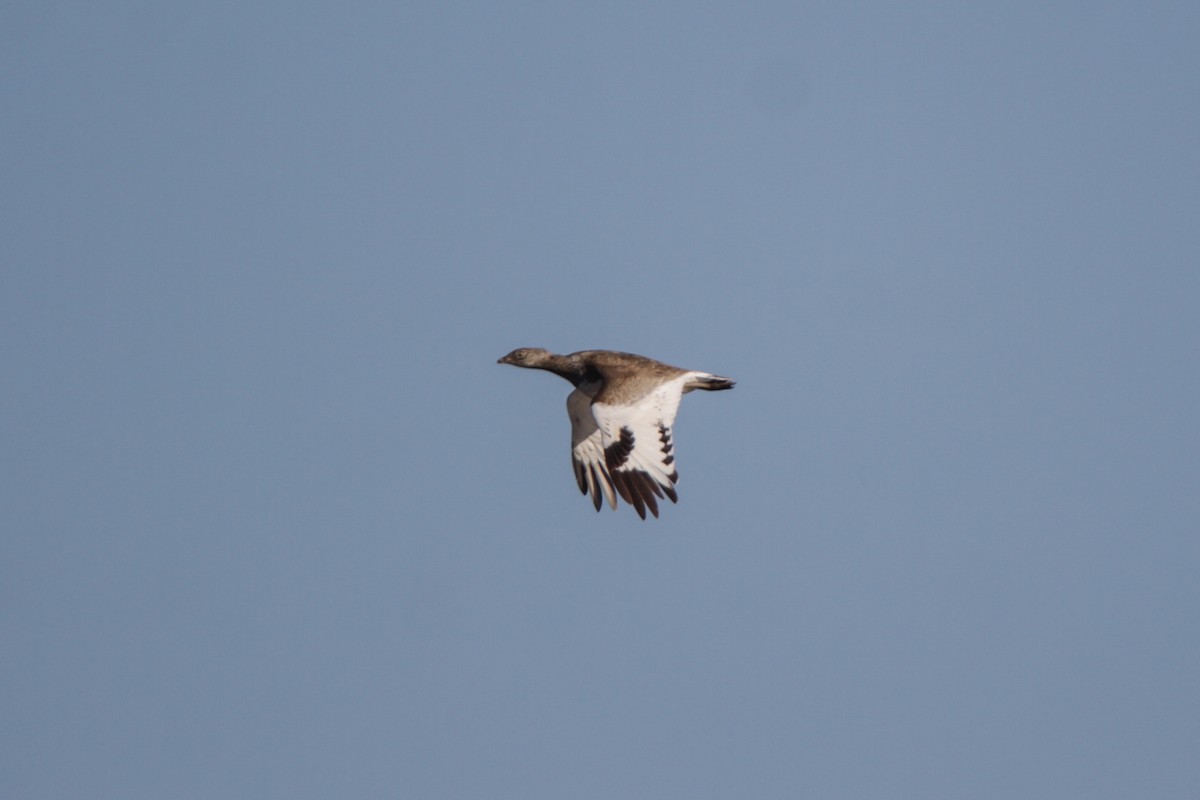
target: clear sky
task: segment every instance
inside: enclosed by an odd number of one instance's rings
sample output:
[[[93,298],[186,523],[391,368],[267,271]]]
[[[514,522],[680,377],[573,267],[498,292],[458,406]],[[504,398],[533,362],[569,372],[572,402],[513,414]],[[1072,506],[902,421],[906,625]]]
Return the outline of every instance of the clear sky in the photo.
[[[1006,3],[5,3],[0,13],[0,796],[7,798],[1074,798],[1200,796],[1200,9],[1195,2],[1041,2]],[[563,380],[494,363],[515,346],[622,349],[738,379],[734,392],[689,394],[676,424],[680,503],[644,523],[628,508],[596,514],[573,485]]]

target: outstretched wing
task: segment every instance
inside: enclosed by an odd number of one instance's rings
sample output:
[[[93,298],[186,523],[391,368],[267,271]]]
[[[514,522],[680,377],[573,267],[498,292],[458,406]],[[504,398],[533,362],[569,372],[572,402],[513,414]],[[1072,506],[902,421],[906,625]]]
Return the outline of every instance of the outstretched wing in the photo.
[[[586,495],[590,493],[596,510],[600,510],[602,501],[601,493],[612,508],[616,508],[616,496],[613,483],[606,466],[601,432],[597,426],[591,410],[592,396],[577,387],[568,397],[567,406],[572,425],[572,461],[577,482],[582,493]],[[586,387],[594,391],[595,387]]]
[[[604,402],[603,393],[591,405],[592,416],[599,431],[605,468],[617,493],[645,519],[647,507],[654,516],[658,516],[657,498],[665,498],[677,503],[675,487],[679,477],[674,465],[672,427],[688,375],[663,383],[644,396],[630,403]]]

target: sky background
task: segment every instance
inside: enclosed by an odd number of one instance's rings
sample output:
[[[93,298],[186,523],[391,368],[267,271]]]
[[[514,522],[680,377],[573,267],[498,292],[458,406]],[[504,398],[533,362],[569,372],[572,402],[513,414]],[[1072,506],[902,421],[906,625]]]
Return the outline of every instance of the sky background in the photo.
[[[1191,2],[842,3],[8,3],[0,9],[0,791],[5,798],[1180,798],[1200,796],[1200,9]],[[573,485],[563,380],[494,363],[515,346],[621,349],[738,379],[735,391],[686,397],[676,426],[680,503],[644,523],[627,507],[597,514]]]

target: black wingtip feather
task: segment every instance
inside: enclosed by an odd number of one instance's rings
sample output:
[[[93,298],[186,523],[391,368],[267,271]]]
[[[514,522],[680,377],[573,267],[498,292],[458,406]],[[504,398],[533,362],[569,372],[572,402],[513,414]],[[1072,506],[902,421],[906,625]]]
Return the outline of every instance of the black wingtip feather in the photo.
[[[641,519],[646,519],[645,503],[639,487],[630,472],[613,472],[612,476],[623,499],[635,509]]]
[[[591,485],[593,488],[593,503],[597,512],[599,512],[603,501],[602,496],[601,477],[597,474],[597,470],[594,464],[589,464],[588,467],[591,479]]]
[[[657,484],[644,472],[639,472],[636,477],[637,485],[641,493],[643,500],[655,518],[658,518],[658,508],[655,495],[662,496],[657,488]]]

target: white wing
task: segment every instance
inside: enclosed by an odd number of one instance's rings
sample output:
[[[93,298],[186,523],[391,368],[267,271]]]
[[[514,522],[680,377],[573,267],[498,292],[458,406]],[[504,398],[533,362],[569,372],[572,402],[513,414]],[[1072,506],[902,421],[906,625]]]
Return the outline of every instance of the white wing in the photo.
[[[599,386],[585,385],[574,390],[568,397],[567,406],[572,425],[572,461],[577,482],[582,493],[591,494],[595,508],[599,511],[602,503],[601,492],[614,510],[617,504],[613,483],[606,466],[601,432],[597,426],[591,410],[592,395]]]
[[[593,402],[590,410],[600,433],[604,462],[613,486],[623,499],[644,519],[646,508],[657,518],[658,506],[656,499],[665,497],[677,503],[675,485],[679,478],[674,466],[672,427],[685,385],[692,376],[690,373],[675,380],[662,384],[650,393],[628,405]]]

